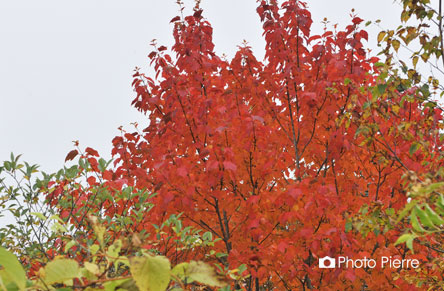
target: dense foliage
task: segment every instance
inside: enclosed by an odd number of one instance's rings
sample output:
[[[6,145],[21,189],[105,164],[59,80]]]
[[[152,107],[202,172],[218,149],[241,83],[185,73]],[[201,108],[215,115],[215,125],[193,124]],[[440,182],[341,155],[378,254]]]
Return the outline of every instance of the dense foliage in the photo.
[[[442,140],[443,114],[438,104],[430,99],[430,89],[439,90],[437,79],[431,78],[428,84],[418,85],[417,79],[403,78],[391,61],[391,50],[399,49],[390,32],[380,35],[378,40],[387,42],[385,61],[367,55],[363,43],[368,37],[361,18],[354,15],[345,29],[330,31],[327,26],[321,35],[311,35],[311,15],[304,2],[293,0],[279,4],[275,1],[259,1],[257,11],[262,22],[266,44],[265,60],[257,61],[250,47],[242,45],[231,62],[220,57],[214,52],[211,26],[197,5],[193,15],[173,18],[175,43],[171,53],[161,45],[148,55],[156,73],[152,78],[136,70],[133,83],[136,96],[132,104],[149,117],[149,126],[131,133],[121,129],[121,135],[113,139],[113,161],[104,161],[91,147],[82,151],[78,146],[68,154],[67,161],[78,158],[78,163],[53,175],[45,175],[33,184],[31,174],[35,169],[28,165],[19,168],[15,156],[0,169],[12,175],[21,170],[30,187],[5,188],[9,200],[20,192],[29,206],[12,209],[16,217],[26,216],[26,220],[3,231],[2,244],[21,256],[35,287],[44,289],[55,283],[72,288],[115,288],[118,281],[122,289],[161,290],[198,288],[194,281],[217,287],[246,290],[415,290],[443,288],[444,263],[442,250],[444,215]],[[325,256],[336,257],[340,255],[355,258],[376,258],[419,259],[419,268],[319,268],[318,259]],[[69,262],[75,274],[56,280],[47,279],[53,265]],[[164,267],[165,279],[158,289],[153,289],[150,272]],[[33,203],[42,203],[43,211],[31,210]],[[19,243],[25,236],[31,240],[27,246]]]

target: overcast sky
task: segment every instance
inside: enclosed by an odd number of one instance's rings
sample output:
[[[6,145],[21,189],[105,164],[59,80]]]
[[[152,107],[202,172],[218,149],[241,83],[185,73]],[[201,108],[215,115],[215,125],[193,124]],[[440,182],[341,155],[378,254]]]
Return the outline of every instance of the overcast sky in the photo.
[[[73,0],[69,1],[63,0],[0,0],[0,161],[8,159],[10,152],[24,155],[24,160],[39,164],[44,171],[53,171],[62,167],[65,156],[73,148],[72,141],[79,140],[82,148],[89,146],[95,148],[106,158],[110,158],[111,140],[120,132],[116,129],[121,125],[132,131],[130,123],[136,121],[140,124],[146,124],[144,117],[129,105],[134,97],[131,86],[133,68],[139,66],[147,70],[151,39],[157,39],[158,43],[170,47],[172,43],[172,25],[168,22],[178,14],[178,7],[175,0]],[[217,53],[232,57],[238,46],[246,39],[261,60],[264,54],[261,25],[256,15],[256,0],[202,0],[204,15],[214,27],[214,41]],[[321,21],[325,16],[333,23],[338,23],[342,27],[349,24],[351,8],[355,8],[357,15],[366,20],[381,19],[381,27],[394,28],[399,24],[400,6],[390,0],[307,0],[314,22],[314,31],[321,31]],[[375,33],[379,30],[371,25],[367,29],[371,37],[368,46],[376,49]],[[185,1],[189,13],[195,1]]]

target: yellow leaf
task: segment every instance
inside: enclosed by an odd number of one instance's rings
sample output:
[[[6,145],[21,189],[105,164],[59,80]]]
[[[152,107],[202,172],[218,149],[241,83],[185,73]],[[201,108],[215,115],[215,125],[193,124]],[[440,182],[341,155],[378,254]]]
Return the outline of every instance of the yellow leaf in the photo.
[[[223,287],[227,285],[224,277],[217,274],[213,267],[205,262],[197,261],[192,261],[188,263],[182,263],[177,265],[173,268],[172,273],[182,279],[186,279],[187,282],[191,282],[196,281],[202,284],[209,285],[207,286]]]
[[[143,257],[136,257],[130,258],[130,270],[133,278],[136,284],[140,291],[164,291],[168,287],[170,280],[170,264],[169,260],[165,257],[161,256],[147,256]]]
[[[380,31],[377,38],[378,42],[379,43],[383,40],[386,35],[386,32],[385,31],[381,31],[381,33]]]
[[[413,65],[416,70],[417,61],[418,63],[419,57],[418,56],[414,56],[412,60]]]
[[[397,40],[393,40],[392,43],[392,45],[395,51],[398,52],[398,50],[400,46],[400,42]]]
[[[47,264],[44,268],[43,272],[39,273],[44,276],[43,277],[44,282],[49,285],[56,283],[62,283],[71,279],[76,278],[80,275],[80,270],[79,266],[77,262],[71,259],[55,259]]]
[[[20,290],[24,290],[26,286],[26,274],[22,266],[15,255],[11,253],[4,248],[0,247],[0,265],[2,266],[2,270],[1,279],[5,280],[7,276],[10,281],[15,283]]]
[[[100,270],[98,266],[96,264],[88,262],[85,262],[84,265],[85,269],[89,271],[91,273],[95,275],[100,275]]]

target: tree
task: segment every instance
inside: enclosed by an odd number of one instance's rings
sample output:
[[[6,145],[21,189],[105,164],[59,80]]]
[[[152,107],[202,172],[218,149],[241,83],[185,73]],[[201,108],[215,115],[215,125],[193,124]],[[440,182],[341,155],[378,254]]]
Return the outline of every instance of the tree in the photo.
[[[353,14],[350,24],[342,30],[331,31],[326,27],[322,35],[311,35],[311,16],[304,2],[293,0],[279,4],[275,1],[259,1],[257,10],[263,24],[266,52],[264,61],[257,60],[247,45],[241,46],[231,62],[215,55],[211,27],[197,4],[193,15],[173,18],[175,43],[170,54],[165,46],[156,47],[149,56],[157,74],[152,78],[136,70],[133,85],[137,95],[132,104],[140,111],[147,114],[150,122],[147,128],[133,132],[121,131],[121,135],[113,139],[114,169],[90,147],[82,153],[78,165],[69,176],[48,179],[41,185],[48,203],[58,210],[62,219],[73,225],[73,229],[81,233],[85,244],[94,237],[94,228],[83,218],[95,214],[108,228],[110,240],[131,235],[143,236],[146,248],[168,257],[175,265],[194,259],[205,260],[218,266],[220,271],[233,278],[232,287],[244,290],[368,290],[411,290],[439,286],[443,280],[443,256],[436,246],[442,226],[438,222],[444,215],[438,192],[441,185],[422,177],[442,180],[442,111],[427,100],[426,91],[417,88],[394,77],[391,68],[374,57],[367,56],[362,42],[369,36],[361,27],[363,20]],[[211,249],[194,246],[187,250],[170,243],[169,235],[159,229],[166,218],[181,212],[181,223],[202,229],[217,240]],[[419,269],[367,268],[320,269],[318,258],[344,256],[357,259],[388,257],[399,259],[418,259],[421,263]],[[437,234],[431,244],[425,246],[420,236],[411,233],[408,227],[416,218],[419,226]],[[416,203],[415,214],[403,210],[411,193],[425,193],[431,213],[424,203]],[[76,148],[66,159],[73,159],[81,150]],[[148,215],[140,204],[149,203]],[[76,181],[83,174],[87,184]],[[80,254],[76,259],[81,261],[87,254]],[[154,238],[163,242],[153,244]]]
[[[41,177],[35,177],[39,173],[38,166],[20,162],[20,156],[11,155],[11,159],[0,166],[0,190],[2,194],[0,207],[10,213],[17,222],[0,229],[0,290],[51,290],[63,287],[68,290],[138,290],[145,291],[183,290],[186,285],[195,287],[202,285],[221,287],[227,287],[226,280],[205,262],[192,260],[184,261],[182,255],[204,249],[208,252],[217,240],[213,239],[210,233],[205,233],[192,227],[183,225],[179,215],[172,215],[156,227],[157,231],[155,237],[148,241],[146,232],[130,233],[129,229],[141,222],[141,211],[145,216],[153,205],[145,200],[150,195],[142,190],[132,193],[132,189],[127,187],[111,187],[105,183],[93,183],[95,172],[87,160],[94,161],[87,155],[97,154],[93,149],[87,148],[77,164],[53,174],[40,173]],[[139,200],[131,214],[125,217],[118,215],[101,217],[96,208],[86,204],[85,195],[93,197],[93,202],[100,205],[118,202],[129,195],[137,196]],[[68,197],[59,197],[56,202],[41,199],[41,193],[59,195],[62,190]],[[167,244],[173,245],[175,259],[169,259],[162,255]],[[75,150],[68,154],[67,160],[73,158],[79,153]],[[99,158],[98,167],[103,171],[104,160]],[[238,276],[239,270],[231,273],[234,278]],[[64,186],[56,185],[63,182]]]
[[[428,108],[437,116],[441,115],[443,110],[442,105],[443,87],[441,82],[444,66],[444,59],[442,9],[442,1],[420,1],[402,0],[401,24],[394,30],[383,30],[378,35],[378,41],[383,47],[382,53],[385,57],[385,74],[389,76],[389,84],[401,92],[408,90],[408,94],[418,94],[423,109]],[[439,150],[443,135],[439,135],[440,140],[436,142],[439,152],[429,152],[428,145],[424,148],[420,133],[420,139],[409,148],[413,153],[421,149],[424,156],[434,160],[436,166],[430,172],[418,171],[407,173],[408,181],[406,181],[409,199],[409,203],[400,212],[397,221],[407,220],[406,232],[398,239],[397,243],[405,243],[413,252],[413,240],[429,249],[424,251],[428,258],[442,270],[442,264],[444,251],[442,247],[443,243],[444,203],[441,162],[442,154]],[[418,286],[428,285],[432,289],[444,289],[444,281],[442,276],[433,277],[419,269],[416,276],[408,278],[409,282],[413,282]],[[401,52],[406,53],[411,60],[411,65],[401,56]],[[441,126],[434,125],[428,132],[441,130]],[[429,166],[426,158],[422,164]],[[436,117],[432,122],[438,123]]]
[[[375,58],[367,58],[362,42],[367,39],[367,33],[358,27],[363,20],[355,16],[345,30],[333,32],[326,29],[322,35],[310,35],[311,16],[303,1],[285,1],[280,7],[276,1],[261,1],[258,7],[258,13],[263,23],[266,51],[265,62],[258,61],[248,46],[241,46],[231,63],[221,59],[214,53],[211,38],[211,27],[198,8],[193,16],[173,18],[175,43],[172,48],[176,56],[166,54],[166,47],[161,46],[149,55],[159,77],[155,80],[137,71],[133,83],[137,96],[132,104],[140,111],[149,114],[150,124],[143,132],[125,133],[113,140],[116,162],[119,166],[114,174],[137,188],[146,188],[158,194],[154,199],[156,219],[177,211],[184,212],[184,219],[209,231],[222,240],[220,247],[229,257],[219,261],[227,267],[245,263],[252,277],[239,284],[248,290],[270,285],[288,289],[303,288],[358,289],[367,286],[371,289],[414,288],[394,277],[390,269],[350,269],[333,272],[317,269],[316,259],[327,255],[415,257],[427,261],[423,253],[415,256],[405,248],[392,245],[400,234],[400,227],[394,225],[393,211],[402,208],[407,199],[402,177],[408,171],[438,174],[440,167],[440,133],[442,114],[440,110],[424,105],[422,92],[414,89],[401,92],[388,77],[386,67]],[[424,268],[427,275],[440,274],[437,270]],[[433,260],[439,257],[438,253],[427,250]]]

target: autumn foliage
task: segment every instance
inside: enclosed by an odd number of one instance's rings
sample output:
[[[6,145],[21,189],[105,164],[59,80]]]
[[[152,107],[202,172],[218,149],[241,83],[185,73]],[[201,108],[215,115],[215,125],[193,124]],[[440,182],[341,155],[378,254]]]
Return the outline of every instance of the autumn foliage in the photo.
[[[133,83],[136,96],[131,104],[149,117],[149,126],[134,132],[124,131],[113,140],[114,171],[98,163],[98,153],[89,148],[82,154],[96,174],[88,177],[86,190],[70,192],[77,204],[75,208],[61,207],[60,201],[71,198],[61,197],[70,181],[59,181],[57,188],[46,197],[60,208],[61,216],[77,226],[86,210],[106,217],[129,216],[138,211],[141,195],[106,200],[98,204],[88,187],[103,185],[115,191],[130,186],[132,193],[148,192],[153,208],[138,222],[116,231],[116,236],[141,232],[147,234],[142,244],[148,249],[155,248],[175,262],[198,258],[218,264],[227,270],[234,270],[244,263],[247,268],[242,279],[234,280],[232,285],[243,290],[304,290],[308,289],[325,290],[420,290],[432,280],[442,280],[442,254],[420,243],[414,244],[415,253],[403,244],[393,245],[409,223],[404,219],[396,224],[397,215],[405,206],[411,183],[439,180],[443,174],[441,147],[442,111],[424,98],[424,92],[417,87],[403,88],[389,75],[386,65],[366,53],[364,45],[369,35],[362,29],[363,20],[354,15],[346,29],[330,31],[327,26],[321,35],[311,34],[312,19],[305,3],[291,0],[278,5],[275,1],[259,1],[257,11],[262,22],[266,44],[264,61],[258,60],[247,45],[241,46],[231,62],[220,57],[214,51],[211,26],[197,7],[193,16],[173,18],[175,42],[170,51],[162,45],[148,55],[156,74],[152,78],[136,70]],[[199,248],[185,254],[168,244],[151,244],[158,225],[172,214],[182,213],[183,222],[208,232],[220,239],[213,248],[219,256],[208,256],[208,248]],[[363,269],[319,269],[318,259],[325,256],[335,257],[340,255],[355,258],[390,256],[397,258],[417,258],[421,263],[419,270],[385,268]],[[429,246],[440,245],[440,236],[429,238]],[[77,156],[77,151],[69,154],[69,160]],[[415,284],[422,279],[422,288]]]
[[[368,34],[359,27],[363,19],[354,17],[345,29],[337,32],[326,31],[321,35],[310,35],[311,17],[303,2],[286,0],[281,7],[272,1],[260,3],[257,10],[263,24],[266,52],[264,62],[257,60],[248,46],[242,46],[230,62],[215,55],[211,27],[199,10],[184,19],[175,19],[173,55],[168,54],[165,47],[159,47],[149,56],[158,76],[153,79],[139,72],[135,72],[133,85],[137,95],[133,102],[135,107],[149,116],[150,124],[143,132],[125,133],[113,140],[117,169],[114,174],[136,188],[147,189],[156,193],[154,211],[136,231],[142,230],[170,213],[183,212],[186,220],[222,239],[219,247],[229,255],[226,264],[235,267],[242,263],[248,264],[251,275],[244,288],[270,283],[281,288],[294,289],[301,288],[360,289],[364,283],[372,290],[388,290],[395,285],[407,289],[406,285],[393,277],[393,269],[324,271],[317,268],[317,258],[341,254],[353,257],[410,256],[406,249],[392,246],[400,231],[381,224],[368,225],[366,231],[345,225],[359,219],[359,215],[366,206],[388,224],[387,208],[399,209],[405,204],[406,196],[401,177],[410,169],[419,175],[438,171],[440,164],[434,157],[439,147],[439,128],[442,117],[441,111],[423,106],[416,96],[416,87],[400,93],[395,86],[387,85],[375,58],[368,58],[363,46]],[[419,141],[421,150],[410,150]],[[425,252],[415,256],[426,261]]]

